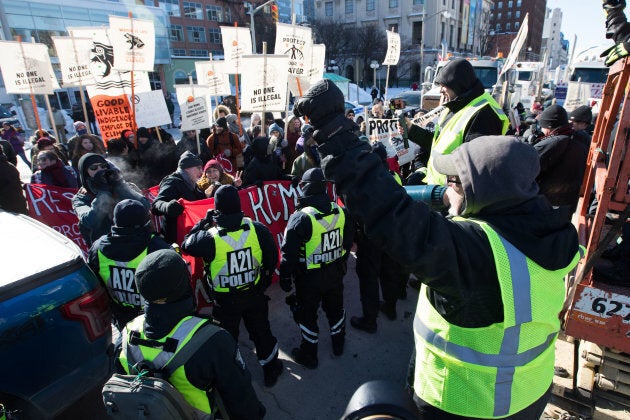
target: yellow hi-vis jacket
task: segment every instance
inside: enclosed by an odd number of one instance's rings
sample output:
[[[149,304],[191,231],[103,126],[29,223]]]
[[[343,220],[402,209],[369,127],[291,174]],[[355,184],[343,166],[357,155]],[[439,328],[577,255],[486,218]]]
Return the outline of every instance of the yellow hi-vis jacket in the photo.
[[[332,209],[331,213],[327,215],[320,212],[314,207],[305,207],[300,210],[308,215],[311,221],[312,227],[312,233],[310,238],[304,245],[306,269],[315,269],[331,263],[341,258],[345,255],[345,250],[343,247],[343,232],[345,224],[345,215],[342,209],[335,203],[331,203]]]
[[[560,326],[559,313],[562,308],[565,295],[564,277],[577,263],[580,257],[578,252],[569,265],[559,270],[549,271],[539,266],[499,235],[485,222],[468,219],[480,225],[488,237],[493,253],[501,291],[504,313],[504,321],[480,328],[463,328],[448,323],[433,307],[427,297],[427,287],[423,285],[420,292],[414,324],[416,356],[414,391],[424,401],[444,411],[462,416],[478,418],[499,418],[514,414],[528,407],[545,393],[553,380],[555,350],[554,346]]]

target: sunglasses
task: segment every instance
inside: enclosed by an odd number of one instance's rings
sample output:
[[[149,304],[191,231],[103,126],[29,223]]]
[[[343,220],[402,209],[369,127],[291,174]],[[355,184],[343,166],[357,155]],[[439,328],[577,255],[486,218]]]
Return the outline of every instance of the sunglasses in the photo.
[[[108,164],[104,163],[99,163],[88,166],[90,167],[87,168],[92,171],[97,171],[95,170],[101,169],[105,170],[109,168]]]

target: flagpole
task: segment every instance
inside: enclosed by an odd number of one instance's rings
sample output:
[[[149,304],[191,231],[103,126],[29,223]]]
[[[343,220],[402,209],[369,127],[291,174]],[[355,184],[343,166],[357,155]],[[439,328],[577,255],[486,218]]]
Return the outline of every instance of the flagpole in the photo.
[[[387,68],[386,74],[385,87],[384,102],[387,103],[388,89],[388,85],[390,70],[390,66],[388,63]],[[393,25],[391,31],[393,32],[395,31],[395,27]]]
[[[135,51],[132,47],[131,52],[132,57],[131,70],[131,94],[132,116],[132,130],[134,133],[134,138],[136,150],[138,147],[138,138],[136,133],[137,131],[137,127],[135,117],[136,117],[135,104],[135,99],[134,101],[135,93],[135,82],[134,77],[135,69]],[[128,12],[128,16],[130,20],[131,29],[131,33],[133,36],[133,22],[132,11]]]
[[[41,122],[39,116],[35,98],[33,91],[32,85],[29,83],[30,96],[32,105],[34,111],[38,132],[41,132]],[[26,63],[24,56],[24,52],[22,43],[21,36],[17,35],[17,41],[20,47],[23,62],[25,69],[27,68]]]
[[[239,96],[239,76],[238,78],[239,70],[239,65],[242,58],[243,57],[239,57],[236,62],[235,86],[236,109],[237,113],[237,118],[239,129],[239,137],[242,136],[242,129],[240,113]],[[235,20],[234,27],[238,29],[238,24]],[[236,31],[237,42],[238,44],[238,31]]]

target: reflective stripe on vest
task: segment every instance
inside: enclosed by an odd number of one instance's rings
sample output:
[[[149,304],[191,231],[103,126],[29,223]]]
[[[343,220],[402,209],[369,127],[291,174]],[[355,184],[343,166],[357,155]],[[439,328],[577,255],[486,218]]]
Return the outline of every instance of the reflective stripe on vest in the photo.
[[[345,215],[341,208],[335,203],[331,203],[332,213],[325,215],[313,207],[305,207],[300,210],[309,216],[312,226],[312,233],[310,238],[304,245],[305,260],[307,269],[313,269],[320,268],[324,265],[331,263],[339,259],[345,255],[345,251],[343,247],[343,231],[345,224]]]
[[[215,243],[215,258],[207,265],[209,276],[212,280],[213,290],[219,293],[226,293],[232,291],[244,291],[256,285],[260,278],[260,269],[262,258],[262,252],[255,229],[251,219],[244,217],[240,230],[225,232],[216,226],[209,229]]]
[[[393,176],[395,180],[398,184],[398,185],[402,186],[402,181],[400,175],[396,172],[394,171],[390,171],[390,172]]]
[[[130,261],[117,261],[106,257],[99,249],[97,254],[99,265],[99,275],[107,288],[112,299],[117,303],[123,306],[135,308],[140,308],[144,306],[144,300],[137,290],[135,283],[135,272],[139,264],[146,256],[149,248],[145,248],[140,254]]]
[[[434,135],[431,153],[427,166],[427,175],[423,180],[428,184],[446,185],[446,176],[435,170],[433,163],[433,153],[449,154],[463,143],[465,138],[464,131],[473,117],[486,105],[490,105],[493,110],[502,123],[501,135],[505,134],[509,126],[509,120],[497,102],[486,92],[484,92],[452,116],[444,126],[442,126],[450,111],[446,109],[441,112]]]
[[[163,343],[170,338],[178,341],[174,352],[167,352],[160,348],[130,344],[131,332],[137,332],[141,339],[147,339],[144,330],[145,315],[141,315],[129,323],[122,332],[123,338],[122,349],[119,359],[121,365],[127,374],[138,374],[134,367],[139,363],[146,363],[153,371],[159,371],[188,343],[195,332],[209,320],[190,316],[182,319],[167,336],[155,341]],[[196,388],[186,379],[184,364],[172,373],[168,380],[184,397],[189,404],[202,414],[206,415],[212,412],[206,391]]]
[[[444,411],[462,416],[480,418],[499,418],[514,414],[529,406],[546,392],[552,382],[555,353],[554,345],[560,325],[558,315],[562,308],[565,292],[563,277],[577,264],[581,253],[577,253],[567,267],[554,271],[546,270],[532,261],[483,222],[467,219],[480,225],[488,237],[493,252],[503,303],[504,321],[486,327],[466,328],[449,324],[432,306],[427,296],[427,287],[422,285],[414,325],[416,348],[416,365],[413,389],[422,400]]]

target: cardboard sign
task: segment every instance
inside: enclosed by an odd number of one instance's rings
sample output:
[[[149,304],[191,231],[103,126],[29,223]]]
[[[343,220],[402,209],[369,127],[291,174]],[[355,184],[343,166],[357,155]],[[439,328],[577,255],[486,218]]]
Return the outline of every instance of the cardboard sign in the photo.
[[[5,84],[6,92],[10,94],[43,94],[48,95],[53,94],[55,90],[60,88],[53,70],[48,52],[48,48],[45,44],[31,43],[21,43],[10,41],[0,41],[0,48],[2,51],[3,58],[0,62],[0,68]]]
[[[182,117],[181,130],[184,131],[208,128],[208,112],[204,98],[195,98],[191,101],[185,101],[181,107],[181,113]]]
[[[132,129],[133,125],[133,120],[131,112],[131,106],[126,95],[111,96],[103,95],[97,95],[95,96],[90,96],[90,101],[101,132],[101,136],[104,142],[112,138],[118,138],[123,130]]]
[[[155,127],[172,123],[166,104],[164,96],[161,90],[157,91],[145,92],[139,93],[134,95],[134,98],[129,97],[129,101],[133,100],[135,104],[135,119],[138,127]]]
[[[110,39],[113,47],[114,59],[114,67],[119,70],[153,71],[154,67],[155,47],[155,30],[153,21],[147,20],[133,19],[115,16],[109,16],[110,32]]]
[[[64,87],[77,86],[83,86],[94,83],[94,78],[91,71],[90,62],[90,51],[92,47],[92,40],[88,38],[60,37],[52,37],[59,61]]]

